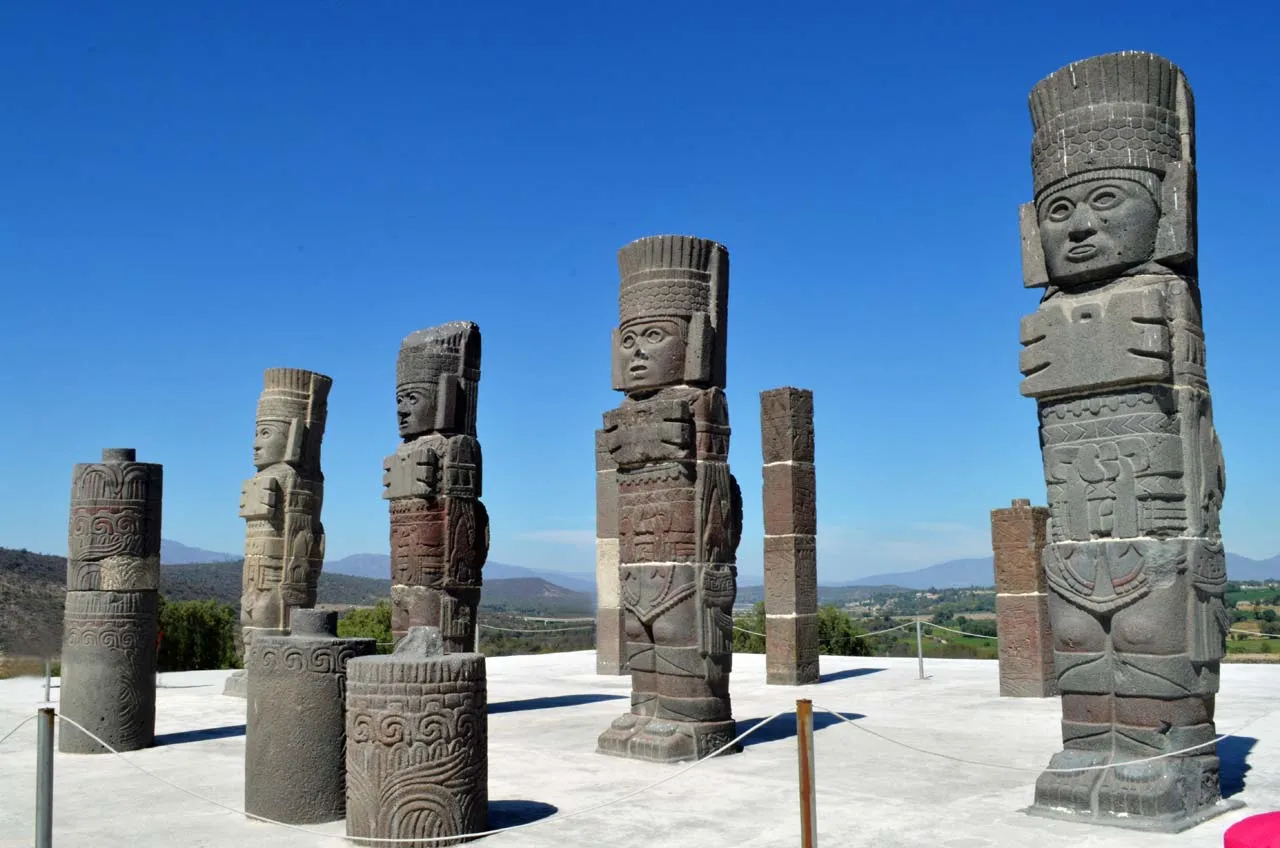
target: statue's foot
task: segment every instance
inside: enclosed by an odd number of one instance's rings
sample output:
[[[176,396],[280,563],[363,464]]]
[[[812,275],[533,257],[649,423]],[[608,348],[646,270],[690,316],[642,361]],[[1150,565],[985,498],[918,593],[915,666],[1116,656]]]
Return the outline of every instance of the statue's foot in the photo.
[[[598,752],[618,756],[629,756],[630,743],[633,737],[650,721],[648,717],[627,713],[614,720],[609,728],[598,737]]]
[[[1173,826],[1185,821],[1189,824],[1202,820],[1201,812],[1214,807],[1220,799],[1218,757],[1211,755],[1186,757],[1176,757],[1118,766],[1105,771],[1097,792],[1096,813],[1106,815],[1150,818]]]
[[[1035,806],[1068,812],[1088,813],[1092,811],[1092,792],[1106,770],[1068,771],[1052,771],[1056,769],[1078,769],[1108,764],[1110,760],[1110,753],[1075,749],[1067,749],[1054,754],[1046,771],[1036,780]]]
[[[736,725],[732,720],[716,722],[681,722],[659,719],[655,719],[631,740],[631,757],[658,762],[678,762],[704,758],[718,752],[722,754],[740,753],[742,749],[740,744],[725,748],[736,736]]]

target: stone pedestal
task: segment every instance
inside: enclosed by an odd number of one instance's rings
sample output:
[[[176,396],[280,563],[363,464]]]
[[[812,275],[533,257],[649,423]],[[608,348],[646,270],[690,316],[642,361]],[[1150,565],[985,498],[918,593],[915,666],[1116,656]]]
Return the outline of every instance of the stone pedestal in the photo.
[[[313,824],[343,819],[346,807],[345,752],[345,690],[347,662],[353,658],[375,654],[376,644],[374,639],[339,639],[336,635],[337,612],[295,608],[291,617],[291,635],[256,635],[246,653],[247,711],[245,767],[245,811],[288,824]]]
[[[597,430],[595,435],[596,455],[596,589],[597,593],[596,662],[597,673],[604,675],[619,675],[627,673],[626,662],[626,639],[620,589],[617,494],[618,490],[616,464],[609,453],[603,430]]]
[[[816,481],[814,459],[813,395],[807,390],[787,387],[761,392],[761,423],[763,456],[764,556],[766,635],[766,682],[777,686],[815,683],[820,681],[817,610],[816,541]]]
[[[1041,562],[1049,511],[1046,507],[1032,507],[1027,499],[1012,500],[1012,507],[991,511],[991,526],[994,561],[1001,697],[1050,697],[1058,694],[1048,610],[1048,599],[1045,575]]]
[[[101,463],[76,465],[73,474],[66,597],[59,713],[80,724],[119,752],[151,747],[154,737],[162,487],[162,466],[137,462],[134,449],[104,449]],[[106,753],[105,748],[64,720],[59,729],[59,749],[65,753]]]
[[[398,844],[419,848],[461,843],[467,839],[427,841],[487,830],[487,698],[484,656],[477,654],[446,654],[438,628],[413,626],[392,654],[353,659],[347,667],[347,834],[358,844],[378,845],[358,838],[415,840]]]

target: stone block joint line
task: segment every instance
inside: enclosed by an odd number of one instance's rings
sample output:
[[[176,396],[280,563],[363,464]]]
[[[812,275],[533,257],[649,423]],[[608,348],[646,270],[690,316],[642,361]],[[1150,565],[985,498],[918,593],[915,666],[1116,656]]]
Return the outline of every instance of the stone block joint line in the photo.
[[[247,818],[313,836],[350,842],[378,844],[415,844],[456,841],[490,836],[572,818],[627,801],[678,777],[739,744],[743,740],[786,713],[779,711],[755,724],[746,731],[709,754],[658,780],[615,798],[568,813],[504,828],[475,833],[426,838],[380,838],[326,833],[277,821],[247,812],[203,796],[146,769],[107,745],[73,720],[59,716],[104,746],[111,753],[139,772],[200,801]],[[31,716],[12,730],[5,738],[36,717]]]

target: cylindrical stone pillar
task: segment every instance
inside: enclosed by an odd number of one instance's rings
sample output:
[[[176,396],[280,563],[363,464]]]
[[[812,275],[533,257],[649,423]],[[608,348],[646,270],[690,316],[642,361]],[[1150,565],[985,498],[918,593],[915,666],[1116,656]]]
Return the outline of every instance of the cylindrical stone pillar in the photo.
[[[65,607],[59,712],[71,721],[60,722],[59,749],[65,753],[103,753],[107,750],[69,722],[77,722],[118,752],[150,747],[154,740],[157,615],[161,524],[162,466],[137,462],[134,449],[104,449],[101,462],[74,466],[70,514],[67,593]]]
[[[427,840],[480,832],[487,829],[487,698],[484,656],[477,654],[446,654],[438,628],[413,626],[391,654],[353,659],[348,666],[347,711],[347,834],[351,837],[418,840],[399,844],[422,848],[465,842],[466,838],[433,842]]]
[[[1011,507],[991,511],[991,525],[996,593],[1000,694],[1009,697],[1049,697],[1057,694],[1057,682],[1048,609],[1047,585],[1041,558],[1046,541],[1046,527],[1050,511],[1045,507],[1033,507],[1027,499],[1013,500]]]
[[[256,635],[246,656],[247,686],[247,715],[245,768],[245,811],[289,824],[308,824],[335,821],[344,818],[346,806],[345,753],[345,682],[347,663],[351,658],[375,654],[376,640],[336,638],[336,612],[296,608],[291,614],[291,635]]]

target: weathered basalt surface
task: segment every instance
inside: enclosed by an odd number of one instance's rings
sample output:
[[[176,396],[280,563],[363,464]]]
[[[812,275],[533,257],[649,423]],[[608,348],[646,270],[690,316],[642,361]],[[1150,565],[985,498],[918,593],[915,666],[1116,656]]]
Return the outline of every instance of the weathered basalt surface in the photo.
[[[374,639],[343,639],[336,637],[336,612],[297,608],[293,613],[291,635],[257,635],[246,656],[247,717],[245,767],[245,811],[288,824],[312,824],[343,819],[346,811],[346,729],[345,718],[346,666],[351,659],[376,653]]]

